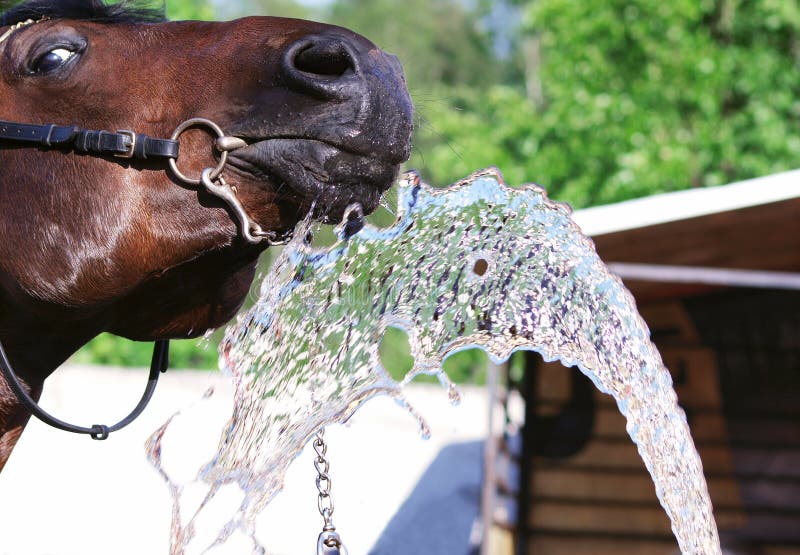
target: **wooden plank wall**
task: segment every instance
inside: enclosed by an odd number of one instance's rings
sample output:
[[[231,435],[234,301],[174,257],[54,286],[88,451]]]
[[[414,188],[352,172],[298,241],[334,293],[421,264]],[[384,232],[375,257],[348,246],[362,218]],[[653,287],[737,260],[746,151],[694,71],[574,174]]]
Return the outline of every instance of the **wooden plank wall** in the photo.
[[[661,555],[677,553],[677,545],[672,535],[669,522],[657,499],[652,481],[625,430],[625,423],[612,398],[595,391],[594,428],[589,440],[577,454],[561,459],[533,456],[529,481],[527,520],[528,529],[527,552],[533,555],[597,555],[625,553]],[[650,326],[666,365],[672,373],[680,402],[686,412],[705,470],[720,531],[735,530],[745,522],[740,491],[734,472],[723,410],[717,363],[714,351],[704,347],[681,304],[671,302],[643,307],[642,313]],[[556,414],[570,397],[571,371],[558,364],[540,361],[535,389],[537,414],[544,416]],[[759,553],[797,555],[800,549],[764,547]]]

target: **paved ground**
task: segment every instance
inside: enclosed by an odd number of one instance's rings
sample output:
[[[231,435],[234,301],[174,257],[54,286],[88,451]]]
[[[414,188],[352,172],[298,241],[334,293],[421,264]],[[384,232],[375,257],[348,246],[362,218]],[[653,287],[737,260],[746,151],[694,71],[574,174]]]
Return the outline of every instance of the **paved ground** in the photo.
[[[138,422],[101,443],[55,430],[32,421],[0,478],[0,555],[167,554],[171,504],[166,487],[144,458],[143,444],[148,436],[176,410],[195,402],[210,383],[217,386],[217,395],[203,407],[203,421],[195,422],[196,436],[214,444],[230,408],[230,390],[225,379],[213,373],[173,371],[164,376],[152,404]],[[437,386],[411,386],[407,394],[412,404],[428,418],[433,434],[429,441],[419,439],[415,422],[388,398],[371,400],[346,427],[334,426],[327,433],[336,508],[335,521],[352,555],[410,553],[425,555],[468,553],[469,531],[478,509],[482,440],[487,420],[486,396],[482,388],[465,389],[463,405],[453,408],[448,404],[446,392]],[[66,367],[48,379],[42,405],[59,417],[82,424],[114,421],[136,403],[146,380],[144,371]],[[317,515],[312,455],[308,448],[289,469],[285,489],[259,518],[259,536],[275,554],[308,554],[314,551],[322,519]],[[206,460],[186,448],[170,453],[166,442],[165,458],[194,472]]]

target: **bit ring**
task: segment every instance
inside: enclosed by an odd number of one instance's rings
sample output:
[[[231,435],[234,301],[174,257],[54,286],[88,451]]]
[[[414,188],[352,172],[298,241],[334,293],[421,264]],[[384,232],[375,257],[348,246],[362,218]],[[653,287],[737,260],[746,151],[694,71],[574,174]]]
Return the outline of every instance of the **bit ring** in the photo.
[[[217,139],[224,137],[225,134],[219,125],[208,119],[204,118],[192,118],[183,122],[176,128],[171,137],[171,140],[177,141],[181,134],[191,127],[205,127],[210,129],[217,135]],[[179,170],[175,159],[169,159],[168,162],[171,169],[176,176],[182,181],[189,184],[197,186],[202,183],[202,176],[195,179],[189,177],[185,175]],[[222,150],[220,157],[220,161],[208,176],[209,180],[213,182],[220,176],[227,162],[228,156],[228,151]]]

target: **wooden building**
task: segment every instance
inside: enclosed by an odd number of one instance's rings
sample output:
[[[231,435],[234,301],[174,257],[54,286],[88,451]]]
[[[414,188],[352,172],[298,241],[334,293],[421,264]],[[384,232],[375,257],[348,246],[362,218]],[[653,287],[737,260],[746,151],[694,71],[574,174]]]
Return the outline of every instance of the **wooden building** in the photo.
[[[800,170],[720,187],[670,193],[576,212],[574,218],[595,243],[599,254],[622,278],[633,294],[674,381],[701,456],[724,547],[731,553],[759,555],[800,555]],[[535,353],[527,353],[523,378],[507,385],[525,398],[524,420],[516,428],[511,417],[501,424],[506,434],[488,450],[486,521],[484,553],[525,553],[533,555],[594,555],[617,554],[666,555],[678,552],[668,520],[655,495],[654,488],[612,399],[599,393],[579,371],[545,363]]]

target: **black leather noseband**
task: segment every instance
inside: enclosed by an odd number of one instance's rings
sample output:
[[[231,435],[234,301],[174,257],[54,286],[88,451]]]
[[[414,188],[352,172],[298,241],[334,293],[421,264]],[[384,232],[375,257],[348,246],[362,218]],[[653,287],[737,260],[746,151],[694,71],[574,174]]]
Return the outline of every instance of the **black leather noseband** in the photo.
[[[179,145],[177,140],[155,138],[125,130],[115,132],[87,130],[74,126],[65,126],[52,124],[40,125],[0,121],[0,145],[7,144],[24,147],[37,147],[41,149],[62,149],[99,157],[111,156],[117,158],[147,160],[152,159],[161,160],[178,159]],[[80,434],[87,434],[97,440],[106,440],[110,433],[126,426],[141,414],[152,397],[160,374],[168,369],[169,340],[160,340],[155,343],[147,386],[139,402],[130,414],[114,425],[95,425],[85,427],[69,424],[51,415],[42,409],[27,392],[14,371],[0,341],[0,371],[19,401],[36,417],[47,424],[62,430]]]
[[[177,159],[179,151],[178,140],[158,139],[126,130],[116,132],[87,130],[74,126],[64,126],[52,124],[40,125],[0,121],[0,143],[13,143],[46,149],[67,149],[82,153],[98,156],[112,156],[120,158],[153,159]]]

